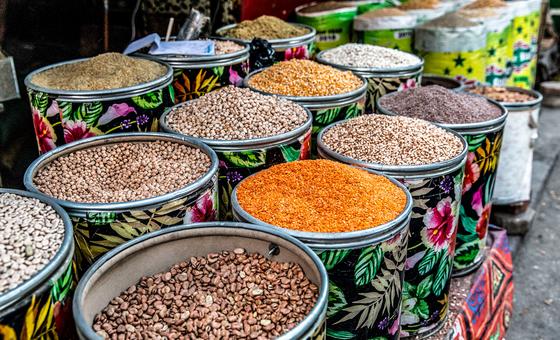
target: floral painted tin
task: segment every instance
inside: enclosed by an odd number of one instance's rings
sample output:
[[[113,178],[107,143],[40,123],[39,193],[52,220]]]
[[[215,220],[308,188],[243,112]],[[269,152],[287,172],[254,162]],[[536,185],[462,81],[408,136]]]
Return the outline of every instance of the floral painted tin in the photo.
[[[113,203],[80,203],[50,198],[66,210],[72,221],[76,246],[75,253],[75,263],[78,277],[100,256],[119,245],[144,234],[175,225],[216,220],[217,211],[217,176],[218,162],[216,154],[208,146],[189,138],[161,133],[136,133],[94,137],[87,140],[75,142],[44,154],[32,163],[27,170],[24,177],[24,184],[29,191],[41,193],[32,181],[38,171],[54,160],[70,153],[99,146],[128,142],[166,141],[184,144],[200,149],[211,158],[211,164],[207,173],[193,183],[179,190],[163,195],[137,201]]]
[[[376,111],[376,103],[379,98],[387,93],[398,92],[419,86],[421,85],[423,66],[424,61],[420,58],[420,64],[405,67],[385,69],[379,69],[351,67],[343,65],[331,63],[321,58],[324,52],[320,52],[316,57],[317,61],[330,66],[344,70],[348,70],[366,79],[367,83],[367,98],[365,106],[366,112],[371,113]]]
[[[193,256],[204,256],[208,254],[236,248],[243,248],[250,252],[259,252],[274,261],[299,263],[306,275],[319,288],[317,300],[307,317],[288,332],[276,338],[280,340],[300,339],[305,340],[325,340],[325,316],[327,312],[328,292],[328,283],[327,272],[318,256],[302,242],[280,231],[255,225],[227,222],[215,222],[177,226],[142,236],[109,252],[90,268],[78,285],[75,296],[73,310],[78,333],[81,339],[95,340],[99,338],[91,326],[95,317],[113,298],[137,282],[143,276],[152,275],[166,270],[175,264]]]
[[[218,180],[219,220],[233,221],[231,195],[234,187],[247,176],[277,164],[310,158],[312,119],[311,113],[306,109],[308,116],[307,121],[301,126],[290,132],[275,136],[248,140],[238,140],[232,141],[195,138],[197,140],[209,146],[216,152],[219,161],[218,174]],[[170,112],[183,104],[180,104],[162,114],[160,121],[162,131],[181,135],[181,133],[170,128],[167,122],[167,117]]]
[[[0,193],[9,193],[37,199],[51,206],[63,220],[65,229],[65,234],[59,250],[47,265],[32,277],[15,288],[0,294],[0,338],[8,340],[25,339],[66,339],[73,338],[75,333],[71,308],[75,284],[72,275],[72,257],[74,250],[74,241],[72,235],[72,225],[67,213],[56,203],[42,195],[19,190],[4,189],[0,188]]]
[[[318,141],[319,157],[337,161],[351,165],[378,171],[403,183],[410,192],[412,199],[412,209],[408,239],[407,259],[404,266],[405,276],[402,294],[401,329],[401,336],[426,336],[438,330],[445,322],[449,307],[449,293],[456,237],[458,227],[464,167],[467,153],[467,145],[465,139],[453,132],[463,143],[463,151],[453,159],[444,162],[414,166],[391,166],[364,162],[341,155],[329,149],[322,141],[323,132],[337,124],[333,124],[320,133]]]
[[[173,68],[173,83],[174,103],[176,104],[197,98],[205,94],[222,87],[230,85],[241,86],[244,78],[249,72],[249,48],[248,44],[236,41],[244,47],[242,50],[227,54],[208,56],[195,56],[155,55],[139,54],[142,57],[167,63]]]
[[[311,159],[317,155],[317,148],[316,143],[318,133],[325,127],[331,123],[359,116],[364,113],[366,100],[367,82],[362,77],[363,85],[350,92],[342,94],[330,96],[304,97],[300,97],[277,95],[277,96],[294,102],[309,110],[313,116],[311,140]],[[251,72],[244,80],[244,85],[252,90],[263,94],[272,95],[249,86],[249,81],[251,77],[262,70]]]
[[[158,118],[166,108],[173,106],[174,90],[170,85],[173,77],[173,71],[170,66],[163,64],[167,70],[165,75],[150,82],[118,89],[91,91],[73,91],[49,89],[38,86],[32,83],[33,76],[46,70],[67,64],[79,62],[87,59],[81,59],[51,65],[35,70],[25,78],[25,83],[29,97],[33,118],[34,129],[38,145],[39,153],[43,154],[57,147],[74,141],[101,135],[123,132],[155,132],[158,128]]]
[[[276,62],[293,59],[309,59],[314,55],[316,31],[313,27],[307,25],[296,23],[290,23],[293,25],[305,28],[309,31],[307,34],[298,37],[282,39],[274,39],[268,40],[275,52],[275,58]],[[222,27],[215,32],[219,35],[221,35],[226,31],[236,26],[236,23]],[[231,38],[227,39],[247,44],[251,43],[251,40],[246,40]]]
[[[235,188],[232,197],[235,220],[261,225],[270,230],[279,230],[295,237],[307,245],[317,253],[327,270],[329,279],[329,293],[327,315],[327,337],[331,339],[399,339],[400,315],[408,237],[408,229],[412,205],[412,197],[402,184],[390,178],[390,180],[404,190],[407,196],[407,203],[401,214],[391,222],[367,230],[341,233],[323,233],[301,232],[270,225],[248,214],[239,204]]]

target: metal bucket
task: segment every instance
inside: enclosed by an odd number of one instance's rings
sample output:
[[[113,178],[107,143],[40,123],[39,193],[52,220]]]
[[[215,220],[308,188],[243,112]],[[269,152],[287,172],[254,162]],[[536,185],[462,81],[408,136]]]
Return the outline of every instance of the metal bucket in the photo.
[[[76,291],[73,310],[78,333],[81,339],[100,339],[91,326],[95,316],[116,296],[137,282],[141,277],[165,271],[175,264],[193,256],[204,256],[209,253],[242,247],[249,252],[257,252],[266,256],[271,260],[283,262],[294,262],[300,264],[307,277],[319,287],[317,302],[307,317],[294,328],[276,339],[325,339],[325,318],[328,294],[328,280],[326,271],[319,258],[306,246],[296,239],[284,233],[253,225],[227,222],[216,222],[214,223],[201,223],[188,226],[178,226],[162,230],[146,235],[122,245],[108,253],[92,266],[80,282]]]
[[[19,190],[4,189],[0,187],[0,194],[9,193],[37,199],[53,208],[64,222],[65,234],[60,248],[51,261],[32,277],[15,288],[0,294],[0,334],[6,339],[54,338],[67,339],[74,337],[73,320],[71,310],[72,296],[75,288],[72,273],[72,257],[74,250],[74,241],[72,235],[72,225],[67,214],[58,204],[42,195]]]
[[[353,67],[331,63],[323,59],[323,54],[327,51],[323,51],[318,54],[316,58],[318,62],[340,69],[350,71],[366,79],[367,83],[367,89],[366,112],[375,112],[377,100],[382,96],[388,93],[398,92],[419,86],[421,85],[423,66],[424,60],[418,57],[421,61],[419,64],[405,67],[382,69],[365,68]]]
[[[197,98],[207,93],[225,86],[232,85],[240,86],[243,82],[243,78],[249,73],[249,45],[243,42],[235,41],[245,47],[242,50],[227,54],[207,56],[187,56],[138,54],[144,58],[164,62],[170,65],[173,69],[173,75],[174,103],[180,103]],[[228,40],[230,39],[212,38],[215,40]]]
[[[435,75],[423,74],[421,82],[421,86],[439,85],[453,91],[458,92],[463,91],[464,85],[459,81],[453,78]]]
[[[218,160],[215,152],[205,145],[192,139],[163,133],[132,133],[97,137],[69,144],[44,154],[32,163],[27,170],[24,177],[24,184],[28,191],[41,193],[32,181],[38,171],[57,158],[74,152],[99,146],[129,142],[167,141],[191,146],[200,149],[211,158],[211,165],[207,173],[196,181],[181,189],[167,194],[137,201],[112,203],[80,203],[51,198],[66,210],[72,220],[76,245],[75,260],[78,274],[82,273],[99,257],[120,244],[144,234],[178,224],[209,221],[216,220],[216,205]]]
[[[463,180],[463,174],[467,153],[467,142],[457,133],[449,131],[462,140],[463,150],[459,155],[449,161],[417,166],[392,166],[364,162],[341,155],[329,149],[322,141],[324,132],[340,123],[340,122],[323,129],[318,138],[318,151],[320,157],[368,169],[375,170],[399,180],[410,192],[413,202],[409,236],[401,318],[402,336],[417,335],[423,336],[434,333],[444,324],[448,313],[450,284],[461,197],[461,188]],[[432,217],[437,214],[451,222],[439,225]]]
[[[275,52],[275,61],[281,61],[293,59],[310,59],[314,53],[314,43],[316,35],[316,29],[307,25],[296,23],[289,23],[295,26],[306,28],[310,33],[297,37],[282,39],[274,39],[268,40]],[[215,33],[219,35],[228,30],[237,26],[237,24],[232,24],[219,28]],[[252,41],[233,38],[227,38],[230,40],[248,44]]]
[[[367,83],[364,79],[360,77],[364,83],[358,89],[342,94],[330,96],[304,97],[300,97],[277,95],[277,96],[294,102],[302,106],[310,111],[313,117],[312,127],[311,148],[311,152],[312,158],[316,156],[317,152],[316,142],[318,133],[326,126],[334,122],[359,116],[364,113],[364,107],[366,100]],[[262,94],[274,95],[251,87],[248,83],[252,76],[263,70],[257,70],[249,74],[244,81],[244,85],[252,90]]]
[[[310,159],[312,116],[309,110],[305,109],[308,115],[307,121],[301,126],[289,132],[275,136],[246,140],[229,141],[225,140],[213,140],[190,137],[209,146],[216,152],[219,161],[218,180],[219,220],[233,220],[231,196],[234,187],[245,177],[276,164],[299,160]],[[160,126],[163,131],[180,135],[184,135],[168,126],[167,117],[170,112],[185,104],[179,104],[165,112],[160,119]]]
[[[173,105],[173,89],[170,85],[173,77],[173,71],[169,65],[159,62],[166,67],[167,71],[164,76],[149,82],[129,87],[107,90],[85,91],[74,91],[49,89],[38,86],[32,83],[33,76],[46,70],[60,66],[84,61],[88,59],[81,59],[49,65],[34,71],[25,78],[25,83],[29,97],[32,111],[35,133],[40,154],[70,142],[95,136],[120,132],[157,131],[158,127],[157,119],[166,108]]]
[[[532,165],[534,145],[537,138],[539,114],[543,97],[540,93],[536,91],[513,87],[506,87],[509,91],[513,91],[528,94],[536,98],[531,101],[523,103],[502,103],[509,113],[506,122],[497,173],[496,181],[494,189],[493,202],[496,205],[501,205],[522,204],[530,201],[532,173]]]
[[[477,269],[479,265],[483,262],[494,188],[504,129],[508,112],[504,106],[495,101],[487,99],[491,103],[500,107],[503,113],[500,117],[484,122],[461,124],[437,124],[442,127],[448,128],[459,133],[466,139],[468,146],[468,151],[462,194],[460,216],[454,262],[454,276],[459,276],[467,274]],[[379,113],[394,115],[396,114],[385,109],[378,103]]]
[[[270,230],[277,230],[295,237],[313,249],[320,257],[328,272],[329,278],[329,305],[327,311],[327,336],[331,338],[346,339],[357,338],[362,339],[380,337],[390,339],[399,339],[399,315],[401,308],[401,295],[403,284],[409,224],[412,205],[411,195],[402,184],[389,177],[394,184],[399,186],[407,195],[407,202],[404,210],[397,218],[385,224],[366,230],[341,233],[318,233],[297,231],[273,226],[255,218],[242,209],[237,199],[237,189],[232,193],[233,209],[236,220],[261,225]]]

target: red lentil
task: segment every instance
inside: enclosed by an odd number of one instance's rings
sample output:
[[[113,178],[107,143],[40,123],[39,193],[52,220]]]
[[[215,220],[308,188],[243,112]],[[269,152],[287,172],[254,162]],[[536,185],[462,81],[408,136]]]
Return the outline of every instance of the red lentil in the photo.
[[[269,224],[289,229],[310,232],[347,232],[367,229],[381,225],[395,219],[404,209],[406,202],[406,195],[404,191],[385,177],[343,164],[327,160],[308,160],[280,164],[264,170],[245,180],[237,188],[237,197],[240,205],[247,213],[260,220]]]

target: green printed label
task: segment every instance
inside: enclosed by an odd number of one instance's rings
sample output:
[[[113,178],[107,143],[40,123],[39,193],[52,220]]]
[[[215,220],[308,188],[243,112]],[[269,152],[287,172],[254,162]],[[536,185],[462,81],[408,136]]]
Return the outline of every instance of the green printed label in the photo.
[[[353,20],[356,15],[356,8],[353,11],[334,13],[318,16],[305,16],[297,15],[297,22],[314,27],[316,29],[317,33],[315,41],[318,50],[323,50],[333,48],[351,41],[352,37],[352,28]]]
[[[508,85],[526,88],[532,88],[535,82],[537,61],[538,37],[540,22],[540,12],[536,11],[528,15],[514,18],[513,23],[513,53],[512,66],[513,70],[512,75],[508,81]]]
[[[456,52],[424,52],[419,54],[425,59],[424,68],[424,72],[431,74],[440,75],[457,79],[463,82],[485,82],[485,49],[479,49],[481,50]]]
[[[360,32],[360,39],[363,43],[381,46],[389,48],[392,48],[407,52],[412,52],[413,29],[386,29],[384,30],[375,30]]]
[[[511,34],[511,25],[509,25],[499,32],[489,32],[487,36],[487,48],[486,82],[491,85],[498,86],[506,86],[508,75],[507,67],[508,61],[508,41]]]

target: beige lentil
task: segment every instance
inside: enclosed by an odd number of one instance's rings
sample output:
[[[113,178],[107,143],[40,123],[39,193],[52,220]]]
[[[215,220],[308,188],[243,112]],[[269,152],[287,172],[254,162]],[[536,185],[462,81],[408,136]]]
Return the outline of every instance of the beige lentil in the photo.
[[[306,35],[309,31],[305,28],[288,23],[276,17],[263,15],[253,20],[247,20],[243,21],[232,28],[222,33],[223,36],[240,39],[251,40],[255,38],[268,39],[266,40],[291,38]]]
[[[209,93],[174,109],[167,116],[169,127],[183,134],[200,138],[216,140],[244,140],[274,136],[292,131],[305,123],[308,117],[307,112],[300,106],[290,101],[273,96],[263,95],[248,89],[229,86]]]
[[[77,91],[92,90],[104,90],[115,89],[132,86],[152,81],[165,75],[167,69],[162,65],[155,62],[143,59],[130,57],[119,53],[105,53],[81,62],[63,65],[40,72],[32,77],[31,82],[36,85],[46,88],[60,90],[73,90]]]
[[[59,199],[84,203],[105,203],[124,202],[145,199],[169,193],[182,188],[195,181],[207,172],[210,166],[210,158],[199,149],[178,143],[162,141],[153,142],[128,142],[96,147],[77,151],[58,158],[39,170],[34,179],[34,183],[41,192]]]
[[[506,88],[502,87],[483,86],[479,86],[468,90],[469,92],[481,95],[499,102],[508,103],[520,103],[532,101],[536,99],[534,96],[526,93],[510,90]]]
[[[52,207],[36,199],[8,193],[0,193],[0,293],[13,289],[31,278],[46,266],[59,250],[64,236],[64,222]]]
[[[407,2],[399,6],[398,8],[404,10],[429,9],[434,9],[440,5],[440,1],[438,0],[408,0]]]
[[[245,47],[232,41],[226,40],[214,40],[215,44],[215,54],[218,55],[228,54],[236,52],[241,50]]]
[[[237,248],[232,251],[223,251],[219,253],[211,253],[204,257],[193,257],[188,260],[172,266],[169,271],[142,278],[138,284],[132,286],[113,299],[94,319],[93,328],[103,338],[152,339],[158,338],[175,339],[182,337],[189,339],[269,339],[278,337],[293,328],[307,316],[317,301],[318,289],[305,275],[299,264],[272,261],[257,253],[248,254],[244,249]]]
[[[341,71],[329,66],[323,65],[313,61],[293,59],[292,60],[280,62],[256,74],[249,79],[249,86],[268,93],[290,96],[306,97],[315,96],[328,96],[341,94],[350,92],[357,89],[362,85],[362,81],[350,71]]]
[[[387,165],[417,165],[430,164],[449,160],[460,154],[463,148],[461,140],[454,135],[435,125],[423,120],[405,117],[371,114],[352,119],[329,128],[323,135],[322,140],[327,148],[337,153],[350,158],[366,162]]]

